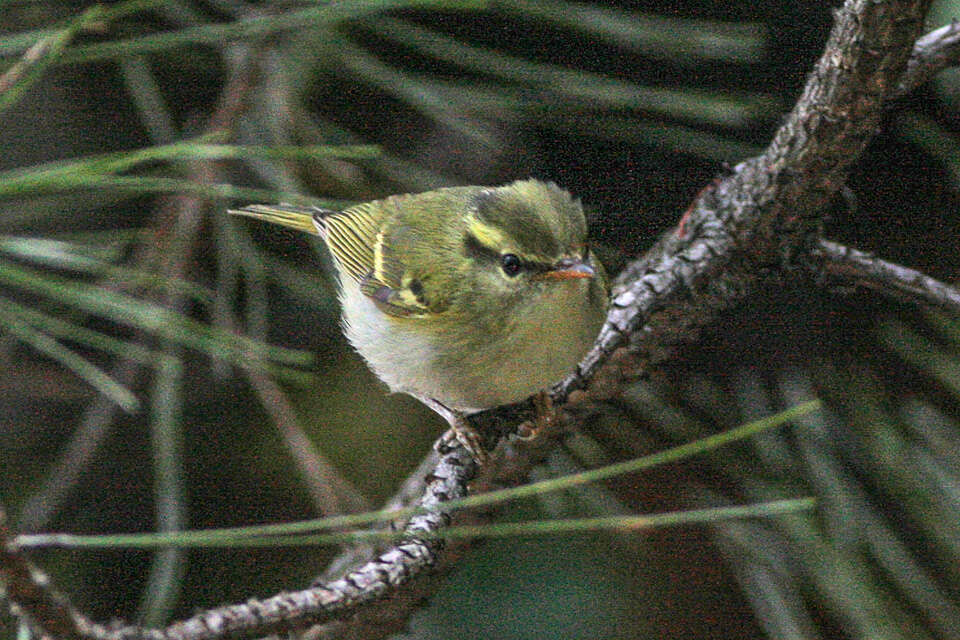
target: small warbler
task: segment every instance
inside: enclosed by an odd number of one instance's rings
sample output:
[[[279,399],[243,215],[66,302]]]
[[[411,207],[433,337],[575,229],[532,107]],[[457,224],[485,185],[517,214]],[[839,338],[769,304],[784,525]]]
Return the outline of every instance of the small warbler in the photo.
[[[393,391],[411,394],[439,413],[452,426],[448,436],[461,442],[479,462],[487,457],[464,415],[524,399],[555,382],[571,371],[588,350],[604,321],[608,291],[604,269],[588,247],[586,222],[580,203],[557,185],[530,179],[496,187],[451,187],[418,194],[397,195],[338,211],[282,205],[253,205],[234,212],[321,236],[329,250],[338,273],[345,335],[379,378]]]

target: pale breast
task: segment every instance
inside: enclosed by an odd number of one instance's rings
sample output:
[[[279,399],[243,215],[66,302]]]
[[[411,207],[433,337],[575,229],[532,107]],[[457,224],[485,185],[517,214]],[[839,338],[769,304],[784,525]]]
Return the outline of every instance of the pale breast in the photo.
[[[434,399],[451,408],[468,412],[521,400],[559,380],[573,369],[591,345],[603,321],[603,310],[589,303],[586,293],[587,281],[579,280],[552,286],[543,294],[549,297],[535,305],[514,309],[496,335],[484,335],[470,322],[449,322],[442,318],[395,318],[382,313],[349,279],[342,288],[345,332],[349,340],[378,376],[394,391]],[[582,295],[571,296],[567,286],[582,288]]]

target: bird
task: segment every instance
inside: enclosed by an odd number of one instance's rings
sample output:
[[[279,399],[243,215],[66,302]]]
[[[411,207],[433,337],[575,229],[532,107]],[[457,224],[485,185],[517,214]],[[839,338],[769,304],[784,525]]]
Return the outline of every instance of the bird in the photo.
[[[609,293],[605,270],[588,244],[586,219],[580,202],[554,183],[529,178],[494,187],[476,186],[447,187],[421,193],[396,195],[338,210],[287,205],[250,205],[230,212],[320,236],[329,250],[338,276],[343,330],[350,343],[389,390],[413,396],[442,416],[451,427],[442,441],[459,441],[480,464],[489,458],[466,415],[531,397],[571,372],[592,345],[604,321]]]

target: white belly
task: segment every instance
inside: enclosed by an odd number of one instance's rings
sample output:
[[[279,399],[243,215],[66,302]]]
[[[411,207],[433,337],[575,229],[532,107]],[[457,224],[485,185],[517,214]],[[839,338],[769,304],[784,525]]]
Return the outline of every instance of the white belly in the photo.
[[[479,330],[468,322],[453,324],[442,315],[436,318],[396,318],[383,313],[351,281],[343,282],[341,297],[343,303],[345,332],[349,340],[378,376],[394,391],[434,399],[452,409],[469,412],[521,400],[556,382],[572,370],[590,347],[602,323],[603,311],[589,306],[586,293],[587,281],[583,279],[549,285],[542,294],[579,302],[571,305],[548,299],[537,304],[540,313],[517,309],[498,335],[479,335]],[[582,287],[583,295],[571,296],[561,288],[569,286]]]

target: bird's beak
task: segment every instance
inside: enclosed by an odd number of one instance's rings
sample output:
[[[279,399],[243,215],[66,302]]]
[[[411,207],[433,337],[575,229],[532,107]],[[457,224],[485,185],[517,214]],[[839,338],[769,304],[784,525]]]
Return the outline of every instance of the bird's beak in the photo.
[[[595,276],[596,272],[593,267],[585,263],[580,258],[564,258],[556,263],[553,268],[538,274],[534,279],[549,280],[564,280],[584,278],[591,278]]]

